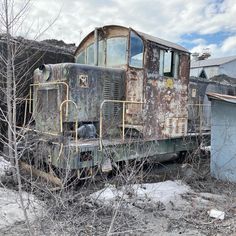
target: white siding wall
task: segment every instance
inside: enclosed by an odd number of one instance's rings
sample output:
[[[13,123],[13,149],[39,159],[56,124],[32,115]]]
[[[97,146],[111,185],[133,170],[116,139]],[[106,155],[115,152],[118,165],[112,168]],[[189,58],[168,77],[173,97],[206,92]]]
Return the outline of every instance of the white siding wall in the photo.
[[[234,61],[232,61],[222,65],[219,68],[219,74],[225,74],[229,76],[230,77],[236,78],[236,60]]]
[[[209,67],[205,67],[204,69],[207,76],[207,78],[215,77],[213,76],[219,75],[219,66],[213,66]]]
[[[203,68],[204,68],[205,72],[207,76],[207,78],[210,78],[217,75],[224,74],[230,77],[236,78],[236,60],[229,62],[219,66],[214,66],[202,67],[194,68],[190,69],[190,76],[200,77],[199,76],[200,74]]]
[[[204,68],[206,74],[208,79],[209,78],[210,78],[214,76],[219,74],[219,67],[217,66],[212,66],[210,67],[204,67]],[[198,67],[200,68],[194,68],[190,69],[190,76],[200,77],[199,76],[200,74],[203,68],[203,67]]]
[[[198,77],[201,72],[202,68],[193,68],[191,69],[190,70],[190,76],[193,76]]]

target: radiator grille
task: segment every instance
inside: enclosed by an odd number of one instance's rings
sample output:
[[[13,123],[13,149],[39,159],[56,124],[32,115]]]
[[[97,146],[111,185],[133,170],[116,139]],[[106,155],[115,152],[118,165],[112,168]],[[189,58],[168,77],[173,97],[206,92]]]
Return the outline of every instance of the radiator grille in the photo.
[[[107,100],[112,99],[111,94],[112,87],[111,84],[111,80],[109,78],[105,78],[104,81],[104,87],[103,92],[104,100]],[[107,119],[108,116],[109,118],[111,114],[112,104],[108,103],[107,102],[104,106],[104,115]]]
[[[103,95],[104,99],[113,100],[121,100],[122,96],[123,88],[122,90],[123,81],[121,77],[120,76],[112,77],[108,77],[108,76],[104,78],[104,82]],[[122,104],[118,103],[106,103],[104,106],[104,116],[107,118],[111,118],[116,120],[119,119],[121,112]]]

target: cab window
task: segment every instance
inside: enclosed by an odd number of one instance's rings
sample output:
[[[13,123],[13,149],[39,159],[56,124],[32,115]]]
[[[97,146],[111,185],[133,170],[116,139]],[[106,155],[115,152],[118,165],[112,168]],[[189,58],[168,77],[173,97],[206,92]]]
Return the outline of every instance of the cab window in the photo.
[[[159,74],[162,76],[173,77],[177,79],[178,78],[179,62],[179,55],[177,52],[162,50],[160,50],[159,70]]]
[[[126,54],[127,46],[127,38],[125,37],[119,37],[117,38],[111,38],[107,39],[107,66],[117,66],[126,64],[127,59],[126,58],[127,52]]]
[[[102,41],[99,41],[98,48],[98,65],[100,66],[104,66],[105,64],[105,44],[104,40],[100,40]]]
[[[85,51],[83,51],[77,56],[76,61],[77,63],[81,64],[85,64]]]
[[[86,64],[90,65],[94,65],[94,43],[92,44],[89,46],[88,45],[87,52],[87,63]]]
[[[132,31],[131,30],[130,39],[130,58],[129,62],[130,66],[138,68],[142,68],[143,66],[143,52],[144,48],[142,39],[136,34]]]

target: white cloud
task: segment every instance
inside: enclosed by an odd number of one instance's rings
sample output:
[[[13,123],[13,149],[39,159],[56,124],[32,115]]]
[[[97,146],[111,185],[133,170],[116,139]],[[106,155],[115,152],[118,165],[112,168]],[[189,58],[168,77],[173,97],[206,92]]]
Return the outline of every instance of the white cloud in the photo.
[[[204,49],[208,48],[212,55],[212,57],[220,57],[227,56],[236,55],[236,35],[226,38],[223,42],[222,42],[218,44],[213,44],[201,43],[190,50],[192,53],[197,52],[201,53]]]
[[[235,53],[236,49],[236,35],[234,36],[228,37],[223,43],[221,48],[222,50],[222,52],[227,53],[231,53],[233,50]]]
[[[203,43],[203,45],[207,43],[207,41],[205,39],[201,38],[197,38],[195,39],[191,39],[193,40],[187,39],[186,41],[186,39],[182,41],[185,43],[190,43],[196,45],[200,45],[198,44],[202,45]]]
[[[219,48],[218,50],[217,44],[200,44],[194,47],[190,50],[192,53],[196,52],[200,53],[206,50],[209,50],[210,54],[211,52],[212,57],[218,57],[220,53]]]
[[[60,14],[55,23],[41,38],[53,38],[62,39],[67,42],[73,42],[78,43],[81,38],[81,32],[83,37],[90,31],[96,27],[108,24],[119,24],[132,27],[136,29],[174,42],[181,42],[183,35],[192,33],[205,34],[215,33],[224,31],[236,34],[236,23],[235,19],[236,11],[236,7],[235,0],[226,0],[222,1],[210,0],[199,0],[195,1],[183,0],[126,0],[58,0],[42,0],[38,1],[34,0],[28,18],[27,25],[33,25],[30,30],[32,38],[36,34],[41,26],[45,27]],[[196,39],[194,43],[207,46],[206,42],[202,41],[196,42],[202,39]],[[18,2],[23,0],[14,0]],[[215,47],[211,46],[213,51]]]

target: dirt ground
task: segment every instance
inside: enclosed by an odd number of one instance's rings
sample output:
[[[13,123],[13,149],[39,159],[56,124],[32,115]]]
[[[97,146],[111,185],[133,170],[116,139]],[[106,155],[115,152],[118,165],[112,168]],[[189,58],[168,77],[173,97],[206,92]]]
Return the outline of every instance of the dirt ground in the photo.
[[[36,182],[30,186],[25,179],[25,189],[35,194],[37,198],[45,203],[45,209],[43,215],[38,215],[36,220],[31,223],[33,235],[169,235],[236,235],[236,184],[228,183],[216,180],[210,176],[209,163],[209,157],[204,157],[194,162],[180,163],[168,163],[159,165],[151,163],[146,163],[143,171],[130,178],[131,175],[120,174],[109,178],[105,178],[101,181],[89,181],[63,191],[53,191],[48,187],[40,185]],[[144,194],[140,197],[135,191],[134,186],[141,183],[141,188],[145,189],[145,183],[176,183],[176,180],[181,186],[185,186],[189,190],[178,193],[171,189],[173,198],[164,195],[160,198],[152,199],[148,193]],[[0,235],[29,235],[29,234],[24,222],[18,222],[13,225],[0,229]],[[118,193],[121,190],[125,193],[122,196],[118,194],[111,200],[107,200],[92,197],[96,193],[109,188],[116,189]],[[215,218],[211,218],[207,212],[212,209],[220,210],[225,213],[224,219],[220,220]],[[125,185],[125,191],[122,190]]]

